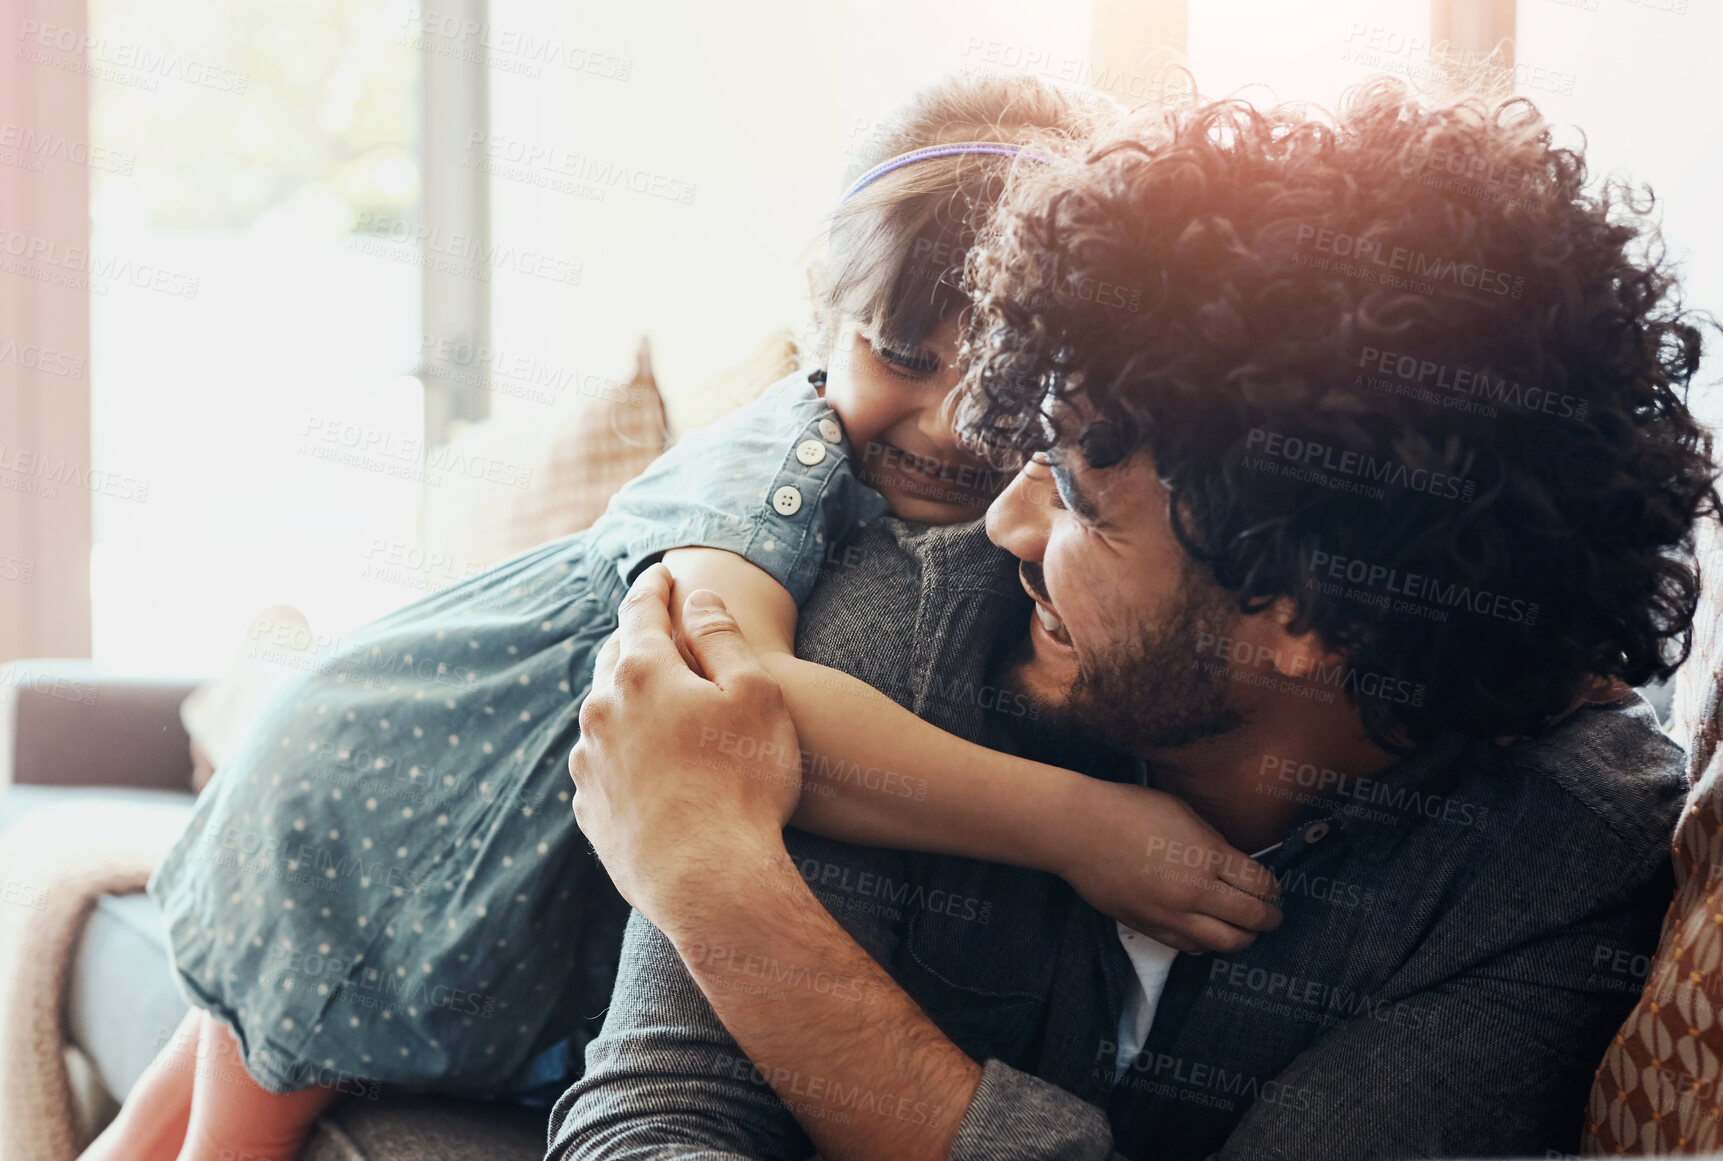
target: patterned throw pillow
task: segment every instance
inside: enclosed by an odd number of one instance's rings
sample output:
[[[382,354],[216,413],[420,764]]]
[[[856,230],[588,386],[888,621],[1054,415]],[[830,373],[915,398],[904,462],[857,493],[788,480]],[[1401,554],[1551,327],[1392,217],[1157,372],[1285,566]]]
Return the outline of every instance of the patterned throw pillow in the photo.
[[[528,549],[588,527],[602,513],[613,493],[648,466],[669,444],[665,407],[652,373],[649,348],[642,339],[635,376],[626,386],[613,385],[595,397],[556,405],[546,414],[526,414],[486,420],[464,430],[433,461],[446,466],[422,488],[419,534],[429,586],[442,587]]]
[[[464,430],[427,464],[420,511],[426,589],[439,588],[541,543],[586,528],[600,515],[614,492],[653,461],[667,446],[664,405],[652,375],[649,351],[643,339],[633,381],[609,386],[603,396],[562,405],[548,413],[485,421]],[[194,790],[200,790],[232,752],[275,690],[310,661],[315,636],[304,614],[290,605],[275,605],[259,614],[246,629],[238,658],[222,676],[199,687],[181,705],[181,717],[191,739]]]
[[[654,378],[648,341],[641,339],[634,378],[624,387],[613,385],[597,397],[555,406],[547,413],[488,419],[468,428],[437,453],[434,463],[446,466],[422,489],[418,534],[428,588],[440,588],[530,548],[586,528],[601,515],[613,493],[647,467],[672,442],[665,404]],[[797,366],[798,348],[788,331],[776,331],[746,359],[679,395],[688,412],[678,428],[704,426],[749,400]]]
[[[1697,776],[1673,844],[1677,893],[1665,917],[1660,942],[1641,998],[1607,1050],[1589,1099],[1582,1151],[1594,1154],[1695,1154],[1723,1149],[1723,920],[1723,754],[1717,749],[1723,726],[1719,718],[1723,632],[1723,597],[1712,584],[1706,587],[1695,626],[1693,652],[1677,677],[1670,733],[1689,750],[1689,776]],[[1723,548],[1715,522],[1705,520],[1699,528],[1698,558],[1707,581],[1723,576]]]

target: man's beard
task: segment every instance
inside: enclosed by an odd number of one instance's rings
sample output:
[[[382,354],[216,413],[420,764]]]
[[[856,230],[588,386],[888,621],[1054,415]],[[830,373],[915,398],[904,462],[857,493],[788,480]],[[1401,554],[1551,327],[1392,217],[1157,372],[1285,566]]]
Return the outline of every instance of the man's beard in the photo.
[[[1140,757],[1236,731],[1248,718],[1229,687],[1225,662],[1203,666],[1199,641],[1226,638],[1241,615],[1233,597],[1198,570],[1188,568],[1174,606],[1151,621],[1139,619],[1128,631],[1095,652],[1077,651],[1078,677],[1061,696],[1031,688],[1029,677],[1033,645],[1026,639],[1004,666],[1001,684],[1029,696],[1041,708],[1036,733],[1048,734],[1047,741],[1081,739]],[[1038,572],[1029,579],[1040,589]]]

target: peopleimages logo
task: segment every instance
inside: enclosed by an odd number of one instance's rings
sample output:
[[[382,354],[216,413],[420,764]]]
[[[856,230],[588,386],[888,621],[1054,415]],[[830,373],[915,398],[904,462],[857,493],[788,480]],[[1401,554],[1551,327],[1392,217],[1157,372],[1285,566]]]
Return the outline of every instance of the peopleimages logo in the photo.
[[[1254,427],[1247,434],[1245,451],[1294,465],[1301,470],[1400,487],[1442,498],[1470,502],[1475,492],[1475,481],[1424,467],[1413,468],[1403,461],[1340,448],[1314,440]],[[1245,467],[1257,467],[1261,462],[1246,455]],[[1381,489],[1374,489],[1361,492],[1381,499]]]
[[[1286,657],[1272,648],[1204,631],[1199,633],[1197,642],[1198,664],[1203,665],[1215,676],[1227,676],[1221,672],[1227,662],[1247,669],[1272,665],[1274,672],[1293,687],[1288,692],[1302,692],[1303,687],[1321,690],[1340,689],[1359,696],[1400,704],[1422,706],[1427,689],[1423,684],[1378,673],[1362,672],[1346,664],[1324,666],[1304,655]],[[1199,655],[1212,653],[1215,662],[1203,662]]]
[[[954,918],[987,924],[993,905],[974,896],[962,896],[940,889],[929,890],[923,885],[899,880],[871,871],[854,871],[849,867],[808,856],[797,862],[803,878],[811,888],[838,891],[885,901],[893,906],[926,911]]]
[[[552,188],[564,193],[579,193],[603,201],[606,190],[620,190],[684,204],[692,204],[697,186],[685,179],[611,159],[567,150],[553,143],[543,143],[476,130],[469,133],[467,149],[470,157],[477,152],[490,167],[485,172]]]
[[[1403,1001],[1391,1000],[1320,980],[1289,975],[1244,963],[1217,959],[1210,963],[1208,990],[1226,996],[1226,991],[1255,994],[1270,1000],[1281,999],[1313,1010],[1334,1027],[1345,1021],[1364,1018],[1410,1029],[1420,1029],[1436,1015],[1432,1009]]]
[[[842,1080],[783,1068],[762,1069],[745,1057],[720,1054],[715,1059],[711,1075],[727,1075],[732,1079],[770,1088],[775,1096],[799,1115],[842,1124],[850,1124],[858,1113],[929,1126],[939,1124],[945,1106],[921,1101],[912,1102],[909,1098],[856,1085],[846,1085]]]
[[[444,473],[525,490],[531,484],[532,468],[468,452],[453,444],[439,444],[427,450],[423,440],[326,416],[308,415],[301,433],[300,453],[326,460],[438,485]]]
[[[535,78],[542,75],[542,66],[548,65],[621,82],[628,81],[635,61],[537,34],[533,29],[521,29],[481,22],[459,12],[448,13],[409,6],[401,25],[408,30],[401,41],[404,45],[456,59],[470,60]],[[416,26],[418,34],[410,32]]]
[[[29,909],[41,911],[46,909],[48,897],[46,890],[18,880],[0,877],[0,901]]]
[[[1384,242],[1305,224],[1298,228],[1297,243],[1300,248],[1312,248],[1321,253],[1381,267],[1385,271],[1426,279],[1432,283],[1443,282],[1500,296],[1523,297],[1525,279],[1505,272],[1448,257],[1434,256],[1402,246],[1385,247]]]
[[[489,281],[491,270],[504,270],[572,286],[580,285],[583,266],[561,257],[526,248],[481,241],[478,237],[363,211],[355,215],[354,236],[349,242],[349,250],[421,265],[440,272]]]
[[[1474,825],[1488,816],[1488,807],[1413,787],[1393,784],[1369,777],[1345,774],[1330,768],[1275,755],[1264,755],[1259,771],[1261,775],[1273,774],[1277,782],[1312,791],[1322,797],[1336,797],[1373,807],[1386,807],[1393,813],[1383,821],[1397,822],[1397,816],[1420,815],[1431,820],[1465,826]]]
[[[0,159],[13,154],[37,163],[31,168],[33,172],[42,172],[40,162],[46,159],[60,160],[73,165],[130,176],[135,168],[136,154],[119,151],[49,131],[38,131],[12,121],[0,122]]]
[[[1403,383],[1420,387],[1432,386],[1457,394],[1524,411],[1584,421],[1589,411],[1589,400],[1569,394],[1554,392],[1536,386],[1526,387],[1503,376],[1492,377],[1487,371],[1455,367],[1440,362],[1365,345],[1361,351],[1358,366],[1367,371],[1393,376]],[[1373,380],[1368,386],[1378,386]]]
[[[1490,186],[1496,186],[1519,193],[1527,193],[1535,190],[1542,175],[1530,168],[1503,162],[1496,158],[1467,152],[1450,144],[1432,147],[1418,146],[1413,149],[1401,169],[1406,173],[1439,173]]]
[[[805,789],[823,788],[829,793],[841,785],[919,801],[925,800],[928,787],[925,779],[878,767],[846,762],[815,751],[799,749],[791,756],[775,741],[707,726],[702,728],[698,746],[703,750],[713,747],[719,754],[734,757],[738,762],[720,767],[746,774],[767,772],[772,766],[782,771],[800,769],[799,778],[810,784]]]
[[[690,969],[706,969],[707,976],[719,972],[752,977],[784,994],[793,989],[865,1004],[877,1002],[879,988],[874,982],[799,963],[786,963],[773,956],[765,956],[715,945],[694,942],[684,956]]]
[[[1537,622],[1539,604],[1489,590],[1314,549],[1309,555],[1308,566],[1316,583],[1311,586],[1330,595],[1341,595],[1337,586],[1321,585],[1321,578],[1379,590],[1382,598],[1402,597],[1452,609],[1463,608],[1475,613],[1531,627]]]
[[[13,53],[14,59],[23,58],[35,63],[157,92],[161,79],[170,79],[189,85],[239,95],[246,94],[251,74],[203,62],[145,44],[91,35],[71,25],[61,26],[22,19],[16,39],[24,45]],[[60,59],[38,49],[66,54]]]
[[[39,281],[105,294],[114,286],[123,285],[191,300],[196,300],[200,285],[199,277],[152,263],[135,261],[129,257],[103,253],[85,247],[64,245],[58,240],[0,227],[0,270]]]
[[[88,468],[76,463],[28,450],[0,444],[0,488],[28,492],[54,499],[61,484],[122,500],[146,502],[151,483],[117,473]]]
[[[1311,1089],[1290,1087],[1277,1081],[1226,1068],[1221,1065],[1145,1050],[1125,1064],[1118,1083],[1185,1102],[1231,1111],[1239,1104],[1274,1104],[1304,1112],[1313,1112],[1317,1106]],[[1120,1048],[1114,1041],[1098,1040],[1094,1063],[1095,1073],[1112,1076]]]
[[[31,343],[19,344],[15,339],[0,336],[0,363],[9,363],[37,373],[78,380],[84,378],[85,362],[83,358]]]

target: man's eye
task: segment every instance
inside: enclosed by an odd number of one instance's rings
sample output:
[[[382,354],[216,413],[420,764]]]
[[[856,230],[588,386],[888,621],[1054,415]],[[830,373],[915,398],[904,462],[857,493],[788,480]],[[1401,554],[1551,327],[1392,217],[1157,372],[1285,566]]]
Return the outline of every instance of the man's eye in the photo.
[[[1094,511],[1077,491],[1068,468],[1056,461],[1051,468],[1054,490],[1054,506],[1060,509],[1069,509],[1079,521],[1086,525],[1092,524],[1096,521]]]

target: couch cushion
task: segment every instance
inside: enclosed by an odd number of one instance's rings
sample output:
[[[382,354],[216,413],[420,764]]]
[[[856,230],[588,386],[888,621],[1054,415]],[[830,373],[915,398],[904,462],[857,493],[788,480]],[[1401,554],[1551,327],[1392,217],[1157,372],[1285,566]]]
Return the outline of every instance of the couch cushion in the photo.
[[[682,422],[672,424],[652,370],[648,343],[641,340],[634,377],[626,385],[612,382],[589,394],[561,400],[546,410],[486,419],[461,431],[428,463],[419,514],[422,582],[426,589],[440,588],[534,546],[586,528],[603,512],[612,494],[652,463],[677,432],[709,423],[750,400],[797,367],[798,347],[790,333],[776,330],[744,360],[679,395]],[[496,466],[494,474],[477,474],[476,465]]]
[[[148,895],[104,896],[91,917],[77,955],[68,1009],[71,1038],[92,1060],[105,1087],[115,1095],[127,1092],[187,1010],[169,968],[165,923]],[[438,1098],[385,1095],[378,1099],[352,1098],[328,1112],[302,1152],[301,1161],[533,1161],[544,1153],[547,1112],[516,1106]]]
[[[253,617],[240,639],[230,666],[218,677],[195,688],[180,705],[180,719],[189,736],[193,789],[201,792],[216,768],[222,766],[241,746],[251,726],[274,695],[315,660],[317,641],[307,616],[292,605],[275,604]]]
[[[627,384],[611,384],[594,396],[562,400],[545,412],[494,417],[466,428],[433,454],[427,465],[419,515],[425,587],[441,588],[530,548],[586,528],[597,519],[616,490],[647,467],[669,444],[664,405],[657,389],[643,341],[636,377]]]
[[[326,1114],[298,1161],[540,1161],[546,1151],[547,1111],[453,1099],[386,1097],[378,1101],[350,1100]]]
[[[90,916],[75,954],[67,999],[67,1027],[70,1040],[90,1058],[105,1088],[118,1099],[123,1098],[183,1018],[188,1006],[180,992],[170,965],[165,925],[157,905],[146,895],[103,896]]]
[[[151,789],[118,787],[60,786],[19,784],[7,786],[0,784],[0,831],[39,807],[62,802],[129,802],[147,805],[184,805],[188,812],[194,796],[188,792]]]
[[[158,908],[146,894],[100,897],[74,951],[66,1014],[68,1038],[81,1059],[89,1061],[102,1087],[119,1099],[127,1093],[187,1009],[170,969],[165,926]],[[495,1104],[386,1095],[377,1101],[353,1099],[327,1113],[302,1154],[302,1161],[535,1161],[543,1155],[546,1127],[545,1111]],[[42,807],[59,803],[134,803],[181,808],[189,817],[194,797],[187,793],[109,788],[14,786],[0,789],[0,829]],[[82,1109],[90,1131],[98,1129],[113,1109],[105,1107]],[[82,1104],[92,1095],[75,1086]]]

